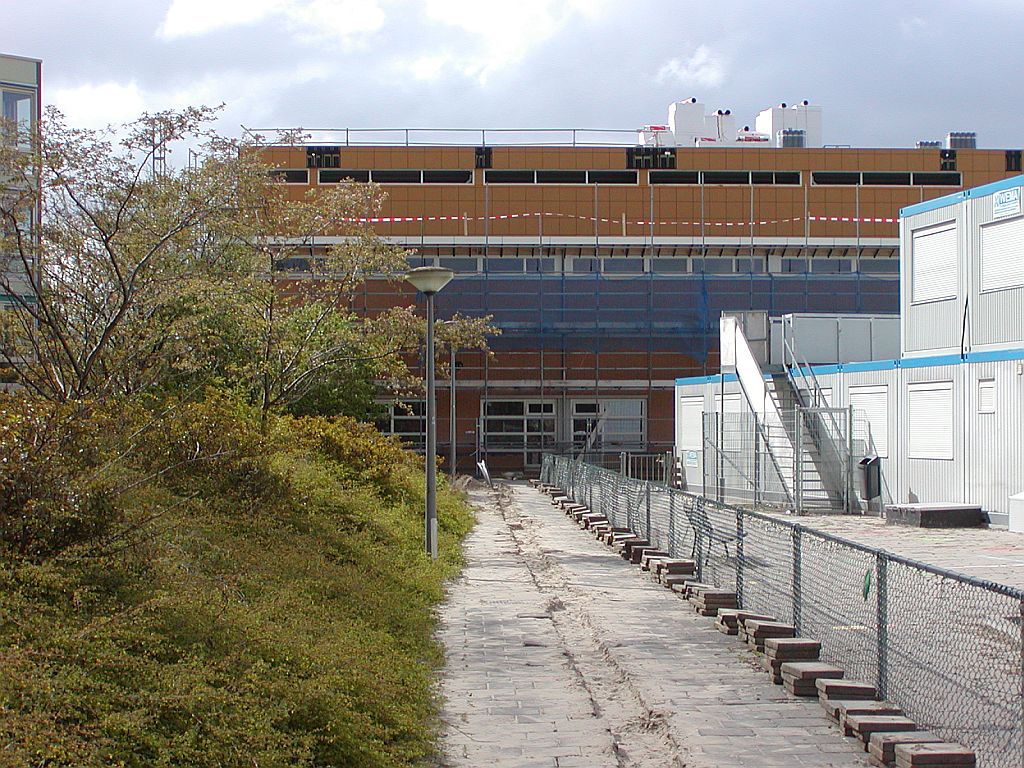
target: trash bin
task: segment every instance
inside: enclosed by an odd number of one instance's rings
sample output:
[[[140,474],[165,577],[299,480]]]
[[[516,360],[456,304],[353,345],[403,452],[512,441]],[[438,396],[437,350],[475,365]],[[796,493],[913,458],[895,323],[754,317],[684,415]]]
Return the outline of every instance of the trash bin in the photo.
[[[864,500],[869,500],[877,498],[881,495],[881,486],[880,477],[881,459],[876,456],[862,458],[858,464],[859,488],[859,495]]]

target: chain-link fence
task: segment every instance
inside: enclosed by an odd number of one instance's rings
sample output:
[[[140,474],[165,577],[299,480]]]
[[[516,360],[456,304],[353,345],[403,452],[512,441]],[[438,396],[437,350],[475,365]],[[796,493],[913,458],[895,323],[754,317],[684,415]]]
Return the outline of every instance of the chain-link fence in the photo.
[[[625,526],[673,556],[695,559],[698,580],[737,592],[738,605],[796,625],[798,635],[821,641],[821,658],[845,669],[847,677],[875,684],[880,696],[900,706],[920,727],[976,749],[981,767],[1018,768],[1024,764],[1024,591],[955,573],[807,528],[798,524],[661,485],[625,477],[618,472],[547,454],[543,464],[541,479],[561,488],[594,511],[604,513],[614,526]]]

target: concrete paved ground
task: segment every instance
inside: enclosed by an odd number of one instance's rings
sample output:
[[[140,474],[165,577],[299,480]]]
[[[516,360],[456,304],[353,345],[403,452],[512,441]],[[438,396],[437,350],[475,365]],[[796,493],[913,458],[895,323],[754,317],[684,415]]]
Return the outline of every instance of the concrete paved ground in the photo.
[[[795,517],[779,515],[804,526],[846,538],[864,544],[978,578],[1024,589],[1024,533],[1011,532],[1004,529],[967,528],[943,529],[929,529],[887,524],[883,518],[868,516],[834,516],[824,515]]]
[[[466,541],[467,567],[441,611],[440,638],[447,648],[447,665],[442,678],[445,766],[686,766],[690,768],[860,768],[867,764],[863,750],[828,723],[816,701],[794,699],[772,683],[743,644],[714,630],[711,619],[697,616],[687,604],[578,528],[537,491],[519,484],[499,504],[488,491],[471,491],[480,524]]]

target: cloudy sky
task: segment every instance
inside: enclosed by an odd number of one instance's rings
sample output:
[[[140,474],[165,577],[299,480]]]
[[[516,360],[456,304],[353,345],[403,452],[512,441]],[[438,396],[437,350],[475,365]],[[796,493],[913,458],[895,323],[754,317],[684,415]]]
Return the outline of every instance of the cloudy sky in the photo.
[[[11,0],[5,3],[0,51],[44,59],[44,101],[59,107],[77,124],[95,126],[124,121],[146,110],[224,102],[221,130],[238,135],[241,127],[549,127],[630,128],[665,121],[668,102],[696,95],[711,108],[731,108],[741,126],[770,104],[808,99],[825,107],[824,142],[860,146],[911,146],[919,138],[939,139],[951,130],[977,130],[981,147],[1024,146],[1024,103],[1022,99],[1024,0],[922,0],[841,2],[837,0],[723,0],[699,2],[684,0],[147,0]]]

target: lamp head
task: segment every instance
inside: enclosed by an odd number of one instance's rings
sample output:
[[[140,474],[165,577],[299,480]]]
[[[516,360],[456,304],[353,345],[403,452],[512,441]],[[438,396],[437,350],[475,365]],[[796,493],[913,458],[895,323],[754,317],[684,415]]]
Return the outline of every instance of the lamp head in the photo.
[[[433,295],[439,293],[451,280],[454,276],[454,272],[446,268],[430,266],[425,266],[413,269],[406,273],[405,278],[410,283],[420,292],[426,295]]]

